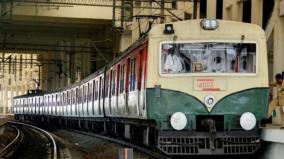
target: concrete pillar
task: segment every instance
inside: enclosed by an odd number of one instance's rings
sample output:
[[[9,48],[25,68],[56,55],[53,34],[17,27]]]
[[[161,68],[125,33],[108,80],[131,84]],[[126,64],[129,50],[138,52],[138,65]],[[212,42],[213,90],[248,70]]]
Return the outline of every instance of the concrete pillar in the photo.
[[[223,1],[223,19],[226,20],[233,20],[233,5],[232,0],[225,0],[227,1]]]
[[[283,63],[284,57],[284,44],[283,46],[284,40],[284,17],[280,17],[279,14],[279,9],[277,9],[277,15],[275,19],[275,24],[274,33],[275,31],[274,38],[274,61],[273,68],[274,76],[276,73],[280,73],[284,71],[284,61]],[[280,0],[276,0],[275,3],[275,7],[278,8],[279,8],[279,6]]]
[[[252,0],[252,4],[251,17],[251,23],[256,24],[260,26],[262,26],[263,9],[263,0]]]
[[[216,0],[207,0],[207,18],[216,18],[216,11],[217,7],[216,4]]]

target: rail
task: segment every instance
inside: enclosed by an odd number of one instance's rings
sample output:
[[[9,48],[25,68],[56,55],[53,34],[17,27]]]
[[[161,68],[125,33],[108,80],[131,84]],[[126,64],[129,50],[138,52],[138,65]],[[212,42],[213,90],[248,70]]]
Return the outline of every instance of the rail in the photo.
[[[51,141],[53,146],[53,154],[52,159],[57,159],[57,147],[56,143],[54,139],[50,133],[40,128],[36,127],[32,125],[27,124],[19,122],[11,121],[7,122],[9,123],[16,124],[26,126],[39,131],[40,132],[41,132],[47,136]]]
[[[21,131],[17,128],[16,127],[11,125],[11,127],[13,127],[17,132],[17,134],[15,138],[7,145],[0,151],[0,158],[7,158],[7,157],[15,147],[21,140],[22,134],[21,136]]]

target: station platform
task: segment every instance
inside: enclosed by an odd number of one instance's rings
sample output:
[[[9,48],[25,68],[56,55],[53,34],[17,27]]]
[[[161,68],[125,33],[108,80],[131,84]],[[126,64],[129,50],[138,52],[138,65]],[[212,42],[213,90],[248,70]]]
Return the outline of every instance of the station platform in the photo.
[[[282,127],[272,125],[268,125],[268,126],[262,129],[261,138],[264,143],[263,146],[261,154],[262,154],[260,158],[263,159],[282,159],[284,155],[284,128]]]
[[[267,124],[266,126],[262,128],[261,137],[261,138],[264,143],[262,148],[263,150],[261,157],[261,159],[282,159],[284,155],[284,107],[282,106],[277,106],[273,111],[271,115],[272,115],[272,122],[271,124]]]

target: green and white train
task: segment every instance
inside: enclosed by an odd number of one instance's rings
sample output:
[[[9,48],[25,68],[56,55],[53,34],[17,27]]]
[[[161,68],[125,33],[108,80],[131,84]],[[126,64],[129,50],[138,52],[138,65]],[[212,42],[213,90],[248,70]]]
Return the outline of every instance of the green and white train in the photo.
[[[142,37],[119,57],[109,64],[80,82],[54,92],[40,93],[33,93],[14,98],[13,112],[18,120],[30,120],[84,129],[91,129],[97,132],[105,131],[111,132],[128,140],[157,148],[169,156],[184,155],[221,155],[254,154],[260,147],[260,121],[266,118],[268,103],[268,78],[266,44],[265,32],[256,25],[237,22],[209,19],[176,22],[155,25],[146,36]]]

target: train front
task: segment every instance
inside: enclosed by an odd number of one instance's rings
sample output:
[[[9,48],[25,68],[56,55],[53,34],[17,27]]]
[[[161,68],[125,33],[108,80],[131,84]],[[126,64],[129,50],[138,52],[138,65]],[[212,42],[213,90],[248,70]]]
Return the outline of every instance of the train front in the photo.
[[[146,93],[147,115],[148,119],[156,120],[158,130],[157,145],[159,149],[168,155],[224,155],[253,154],[260,148],[260,121],[266,117],[268,104],[268,77],[265,35],[262,29],[255,25],[229,21],[213,20],[203,20],[183,21],[170,24],[157,25],[150,32],[149,37]]]

